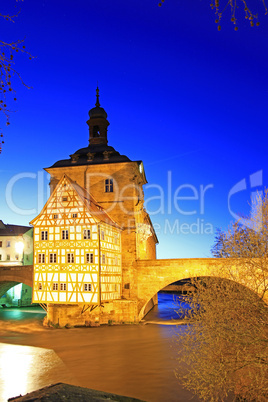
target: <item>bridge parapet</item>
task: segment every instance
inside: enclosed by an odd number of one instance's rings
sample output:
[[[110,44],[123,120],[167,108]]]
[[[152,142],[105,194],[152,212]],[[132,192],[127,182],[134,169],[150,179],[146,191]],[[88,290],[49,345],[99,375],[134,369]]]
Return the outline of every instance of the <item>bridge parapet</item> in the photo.
[[[184,279],[203,276],[226,277],[229,279],[229,276],[225,275],[226,270],[224,269],[228,264],[228,269],[241,270],[245,267],[245,264],[249,264],[253,260],[238,258],[234,259],[218,258],[188,258],[183,259],[170,259],[148,260],[136,260],[136,277],[137,297],[139,301],[139,319],[142,319],[145,311],[146,305],[156,294],[159,291],[171,283]],[[245,281],[236,281],[246,286],[247,278],[244,277]],[[243,278],[242,274],[239,278]]]
[[[225,260],[217,258],[197,258],[193,259],[170,259],[148,260],[140,260],[136,261],[138,297],[143,299],[145,295],[148,296],[154,292],[154,294],[166,286],[173,282],[193,277],[214,275],[224,266]]]

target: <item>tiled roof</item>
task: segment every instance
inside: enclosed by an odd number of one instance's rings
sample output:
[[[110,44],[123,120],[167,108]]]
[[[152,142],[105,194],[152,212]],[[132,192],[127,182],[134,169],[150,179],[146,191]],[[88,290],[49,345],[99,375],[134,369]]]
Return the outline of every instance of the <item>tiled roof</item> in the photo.
[[[87,147],[79,149],[73,154],[72,154],[70,159],[60,160],[55,163],[50,167],[61,167],[81,165],[89,165],[100,164],[113,163],[128,162],[132,161],[126,156],[122,155],[112,147],[104,144],[92,144]]]
[[[2,220],[0,220],[0,236],[18,236],[22,235],[32,228],[28,226],[12,225],[8,224],[4,224]]]
[[[91,214],[99,220],[99,221],[104,222],[113,226],[120,228],[120,227],[109,215],[102,206],[99,205],[92,195],[88,193],[85,189],[80,186],[75,182],[71,181],[70,178],[65,175],[65,176],[70,182],[77,192],[80,197],[86,205]]]

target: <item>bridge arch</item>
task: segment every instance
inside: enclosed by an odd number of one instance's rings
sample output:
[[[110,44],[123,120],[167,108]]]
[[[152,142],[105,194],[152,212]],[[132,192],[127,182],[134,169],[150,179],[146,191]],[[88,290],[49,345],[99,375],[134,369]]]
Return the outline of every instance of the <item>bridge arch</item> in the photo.
[[[25,284],[31,287],[33,286],[33,269],[31,265],[29,266],[10,266],[0,267],[0,297],[4,295],[9,289],[18,284],[21,283]]]
[[[200,277],[207,277],[224,278],[219,274],[224,271],[223,269],[226,263],[226,259],[214,258],[198,258],[194,259],[173,259],[151,260],[140,260],[136,261],[138,300],[138,317],[140,321],[148,311],[148,304],[160,290],[172,283],[185,279]],[[243,263],[242,259],[233,259],[232,264],[235,268],[243,267]]]
[[[164,287],[159,289],[150,299],[146,301],[142,308],[140,310],[139,316],[139,320],[140,320],[147,315],[147,314],[154,306],[158,304],[158,293],[162,291],[167,287],[171,285],[178,284],[176,283],[182,280],[189,281],[190,281],[191,278],[187,277],[189,278],[185,278],[179,279],[173,282],[169,283],[165,286]],[[184,284],[184,289],[185,291],[186,287]],[[189,286],[189,288],[194,288],[191,286]],[[173,292],[171,289],[169,292]],[[183,285],[180,286],[183,288]],[[176,290],[173,291],[176,292]]]

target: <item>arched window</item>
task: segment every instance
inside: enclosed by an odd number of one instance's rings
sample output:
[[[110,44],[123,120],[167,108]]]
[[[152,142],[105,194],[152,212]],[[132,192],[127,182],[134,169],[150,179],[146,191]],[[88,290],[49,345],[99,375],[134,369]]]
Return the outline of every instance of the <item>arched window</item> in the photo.
[[[93,137],[99,137],[100,135],[100,131],[99,126],[93,126]]]

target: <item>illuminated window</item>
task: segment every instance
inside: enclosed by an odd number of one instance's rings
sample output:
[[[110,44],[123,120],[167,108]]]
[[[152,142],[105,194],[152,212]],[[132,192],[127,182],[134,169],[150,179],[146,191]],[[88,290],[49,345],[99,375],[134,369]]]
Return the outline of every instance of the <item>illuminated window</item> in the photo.
[[[67,256],[67,262],[70,263],[74,263],[74,254],[72,253],[68,253]]]
[[[101,232],[101,240],[104,240],[105,239],[105,235],[103,229]]]
[[[102,254],[102,264],[105,264],[105,254]]]
[[[58,214],[54,214],[53,217],[54,219],[58,219]]]
[[[85,283],[84,286],[84,291],[86,292],[90,292],[91,290],[91,284]]]
[[[62,230],[62,238],[63,240],[67,240],[68,238],[68,230]]]
[[[116,293],[118,289],[118,285],[116,283],[114,286],[114,290]]]
[[[69,198],[65,196],[63,197],[62,198],[62,202],[66,202],[68,199]]]
[[[38,253],[38,263],[45,263],[45,254],[44,253],[40,253],[39,255]]]
[[[105,182],[105,192],[113,192],[113,179],[106,179]]]
[[[38,290],[42,290],[42,283],[39,283],[38,286]]]
[[[9,260],[10,262],[10,255],[7,254],[6,258],[8,262]]]
[[[72,216],[72,218],[77,218],[77,213],[73,213]]]
[[[89,263],[93,263],[93,253],[87,253],[86,256],[86,262]]]
[[[53,291],[57,291],[58,289],[58,283],[53,283]]]
[[[48,238],[48,232],[46,231],[41,231],[41,240],[47,240]]]
[[[2,241],[0,241],[0,247],[2,247]]]
[[[55,253],[50,253],[49,258],[50,263],[56,263],[57,261],[57,254]]]
[[[66,291],[66,283],[61,283],[60,286],[60,290],[62,291]]]
[[[117,244],[118,244],[118,237],[116,234],[114,238],[114,243]]]
[[[11,241],[6,241],[6,247],[10,247],[11,245]]]
[[[115,265],[118,265],[118,258],[119,257],[115,256]]]
[[[90,239],[90,230],[85,229],[84,232],[84,236],[83,234],[84,239]]]

